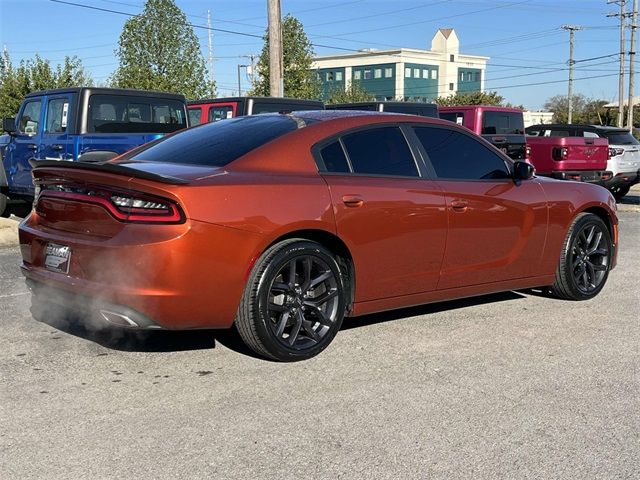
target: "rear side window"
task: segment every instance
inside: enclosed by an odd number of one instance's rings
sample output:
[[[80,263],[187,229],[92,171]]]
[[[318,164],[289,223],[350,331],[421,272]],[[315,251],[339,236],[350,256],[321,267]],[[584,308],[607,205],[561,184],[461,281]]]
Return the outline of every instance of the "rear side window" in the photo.
[[[401,130],[397,127],[382,127],[350,134],[343,136],[343,143],[352,166],[353,173],[396,176],[409,176],[418,177],[419,173],[412,154]]]
[[[349,173],[350,171],[349,165],[342,146],[339,141],[335,141],[321,150],[320,154],[327,172],[343,173]]]
[[[147,97],[136,97],[132,96],[96,94],[90,96],[87,125],[87,131],[91,133],[170,133],[187,127],[183,103],[178,100]]]
[[[201,122],[201,117],[202,109],[198,107],[199,108],[190,108],[188,109],[189,121],[190,126],[196,126],[200,124]]]
[[[636,145],[640,144],[636,138],[629,133],[623,132],[605,132],[604,135],[609,141],[609,145]]]
[[[62,133],[66,132],[68,119],[69,100],[66,98],[56,98],[58,99],[53,99],[48,102],[46,118],[46,124],[45,133]]]
[[[385,112],[391,112],[417,115],[421,116],[434,118],[438,118],[438,108],[434,105],[417,105],[413,104],[403,105],[396,105],[390,106],[383,104]]]
[[[208,114],[208,122],[214,122],[226,119],[233,118],[233,108],[230,106],[220,106],[218,107],[210,107]]]
[[[482,117],[483,117],[482,134],[524,134],[524,125],[522,113],[510,112],[498,112],[484,111]]]
[[[435,170],[438,178],[447,179],[477,180],[488,179],[503,179],[511,177],[510,172],[504,160],[488,146],[484,145],[481,141],[457,131],[445,128],[427,127],[415,127],[415,133],[425,149],[429,159]]]
[[[464,123],[464,113],[450,112],[440,112],[439,117],[439,118],[450,121],[459,125],[463,125]]]
[[[132,156],[124,158],[130,160],[214,166],[223,166],[259,147],[281,136],[298,128],[297,123],[289,117],[275,115],[259,117],[241,117],[222,122],[209,123],[189,129],[172,136],[165,137],[141,150],[134,151]]]

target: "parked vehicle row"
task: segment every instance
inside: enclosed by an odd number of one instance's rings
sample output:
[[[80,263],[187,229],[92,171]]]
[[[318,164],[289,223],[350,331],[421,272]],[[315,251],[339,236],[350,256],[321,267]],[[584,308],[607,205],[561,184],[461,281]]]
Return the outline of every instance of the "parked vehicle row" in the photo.
[[[95,88],[72,88],[31,93],[26,97],[15,119],[3,119],[3,129],[10,134],[0,138],[0,151],[4,168],[0,172],[0,214],[4,213],[7,197],[30,200],[34,193],[29,160],[105,161],[138,146],[189,126],[233,118],[273,112],[287,113],[305,110],[321,110],[326,107],[320,101],[279,98],[251,97],[221,98],[186,102],[183,96],[156,92]],[[624,130],[589,126],[546,125],[529,127],[525,138],[522,110],[492,106],[459,106],[439,107],[435,104],[404,102],[363,102],[351,104],[327,105],[328,110],[352,110],[407,114],[446,119],[466,128],[483,138],[513,159],[529,161],[535,166],[538,174],[563,179],[597,183],[609,189],[617,199],[621,199],[638,180],[640,153],[637,140]]]
[[[148,329],[236,328],[247,345],[260,355],[279,361],[304,360],[322,352],[339,332],[343,318],[426,303],[514,289],[548,286],[558,297],[583,301],[599,294],[617,260],[618,224],[613,197],[605,190],[589,183],[575,183],[568,189],[563,182],[534,176],[532,164],[513,160],[467,129],[440,119],[375,112],[309,111],[241,117],[191,128],[147,144],[106,163],[38,161],[33,172],[38,192],[33,213],[20,225],[22,268],[32,292],[35,318],[55,310],[81,312],[77,318],[96,319],[118,327]]]

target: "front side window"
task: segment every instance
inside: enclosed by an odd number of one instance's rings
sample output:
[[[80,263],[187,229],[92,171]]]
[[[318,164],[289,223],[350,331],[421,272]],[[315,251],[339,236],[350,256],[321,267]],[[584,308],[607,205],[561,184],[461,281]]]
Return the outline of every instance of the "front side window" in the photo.
[[[90,97],[88,110],[87,131],[91,133],[170,133],[187,127],[186,116],[184,112],[184,104],[178,100],[147,97],[137,97],[122,95],[94,94]]]
[[[48,133],[62,133],[66,132],[67,126],[69,102],[67,98],[60,98],[56,99],[53,99],[48,102],[45,132]]]
[[[33,101],[30,101],[26,103],[18,123],[19,132],[32,136],[38,134],[38,127],[40,122],[41,106],[42,105],[41,100],[37,100]]]
[[[343,137],[343,143],[352,166],[354,173],[363,174],[418,177],[419,175],[414,159],[402,131],[397,127],[382,127],[348,134]]]
[[[198,108],[189,108],[188,110],[189,120],[190,126],[196,126],[200,124],[201,122],[201,116],[202,110],[199,106]]]
[[[451,129],[432,127],[414,127],[415,133],[423,146],[438,178],[445,179],[470,180],[504,179],[511,178],[510,170],[503,159],[480,141],[470,136]]]

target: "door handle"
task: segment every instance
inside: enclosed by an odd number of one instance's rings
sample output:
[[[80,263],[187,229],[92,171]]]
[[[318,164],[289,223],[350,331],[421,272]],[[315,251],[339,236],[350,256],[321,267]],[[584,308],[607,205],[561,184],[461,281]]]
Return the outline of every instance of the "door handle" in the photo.
[[[30,150],[34,150],[34,151],[38,149],[38,146],[35,144],[27,144],[27,148]]]
[[[53,145],[52,144],[52,149],[56,151],[59,151],[63,150],[63,145],[57,144]]]
[[[355,208],[361,207],[364,203],[364,200],[358,196],[356,195],[345,195],[341,198],[346,207]]]
[[[457,212],[462,212],[460,213],[466,212],[468,208],[468,204],[466,201],[460,200],[455,200],[451,202],[451,206],[454,211]]]

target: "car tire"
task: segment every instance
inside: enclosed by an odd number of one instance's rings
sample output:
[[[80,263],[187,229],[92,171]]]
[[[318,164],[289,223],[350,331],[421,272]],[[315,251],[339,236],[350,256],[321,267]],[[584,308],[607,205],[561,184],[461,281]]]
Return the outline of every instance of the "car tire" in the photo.
[[[235,322],[239,334],[248,347],[258,354],[273,360],[290,362],[308,359],[320,353],[329,345],[341,327],[345,312],[345,283],[335,256],[328,250],[318,243],[302,239],[290,239],[275,244],[263,253],[255,264],[245,287]]]
[[[7,208],[6,210],[7,204],[7,196],[1,193],[0,194],[0,217],[7,217],[8,215]]]
[[[630,185],[616,185],[618,186],[611,187],[610,190],[616,201],[619,202],[627,195],[630,189]]]
[[[613,248],[611,237],[608,229],[604,222],[596,215],[588,213],[580,213],[573,221],[564,243],[556,273],[556,280],[551,289],[552,293],[559,298],[574,300],[587,300],[593,298],[601,291],[605,284],[610,270]]]

